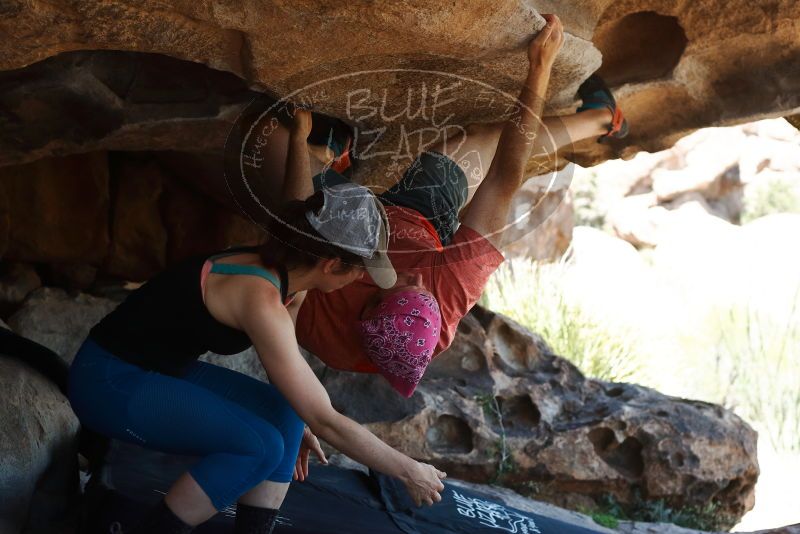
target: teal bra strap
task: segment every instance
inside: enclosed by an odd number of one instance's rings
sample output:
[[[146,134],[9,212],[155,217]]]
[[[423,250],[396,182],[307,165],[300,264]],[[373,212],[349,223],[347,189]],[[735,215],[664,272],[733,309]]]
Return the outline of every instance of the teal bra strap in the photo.
[[[212,263],[211,273],[237,275],[250,275],[259,276],[271,282],[280,292],[281,290],[280,282],[274,274],[260,267],[252,265],[245,265],[222,263]]]
[[[213,262],[217,259],[249,252],[251,253],[255,252],[255,247],[246,247],[232,247],[228,250],[211,256],[208,259]]]

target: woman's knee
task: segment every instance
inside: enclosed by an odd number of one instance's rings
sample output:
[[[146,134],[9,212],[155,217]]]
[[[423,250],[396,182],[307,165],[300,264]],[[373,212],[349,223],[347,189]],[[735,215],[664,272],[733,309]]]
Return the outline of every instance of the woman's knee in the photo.
[[[281,433],[270,424],[253,418],[246,426],[246,430],[235,437],[224,450],[207,455],[190,470],[191,475],[208,496],[216,508],[220,510],[231,504],[240,496],[264,480],[269,478],[281,464],[284,457],[284,442]]]
[[[256,480],[264,480],[272,473],[279,464],[284,456],[285,446],[284,434],[271,424],[265,421],[262,421],[254,426],[254,432],[257,436],[251,444],[249,450],[253,463],[253,468],[257,473]]]

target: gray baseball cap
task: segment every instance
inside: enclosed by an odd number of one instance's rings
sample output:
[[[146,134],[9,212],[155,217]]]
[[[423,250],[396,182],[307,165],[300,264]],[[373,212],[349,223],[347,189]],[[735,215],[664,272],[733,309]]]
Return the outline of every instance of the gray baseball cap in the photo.
[[[387,254],[389,225],[387,216],[381,203],[370,190],[357,184],[347,183],[323,188],[324,203],[318,214],[308,211],[305,216],[313,228],[332,244],[362,257],[367,271],[378,286],[382,288],[390,288],[396,284],[397,276]]]

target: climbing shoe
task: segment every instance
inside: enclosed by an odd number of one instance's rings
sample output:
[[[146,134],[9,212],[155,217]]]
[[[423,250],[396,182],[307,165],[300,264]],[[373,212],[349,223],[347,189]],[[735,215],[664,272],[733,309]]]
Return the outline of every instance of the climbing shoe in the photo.
[[[607,109],[611,111],[612,115],[612,120],[608,128],[608,132],[598,139],[598,143],[605,143],[612,139],[621,139],[627,136],[629,132],[628,124],[621,110],[617,104],[610,90],[602,79],[596,75],[592,75],[579,87],[578,94],[582,101],[582,105],[577,110],[578,113],[591,109]]]
[[[314,145],[325,146],[331,149],[334,155],[334,159],[330,167],[341,174],[349,168],[353,162],[350,154],[352,146],[353,136],[351,127],[342,121],[323,114],[312,112],[312,129],[308,139],[308,143]]]

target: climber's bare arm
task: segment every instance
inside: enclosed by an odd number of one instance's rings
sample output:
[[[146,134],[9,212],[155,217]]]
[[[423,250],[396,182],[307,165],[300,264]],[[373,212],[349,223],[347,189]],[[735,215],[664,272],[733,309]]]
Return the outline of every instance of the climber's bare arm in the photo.
[[[294,119],[290,130],[285,178],[283,186],[282,197],[284,201],[297,200],[303,200],[314,194],[312,178],[311,159],[307,142],[308,135],[311,131],[312,121],[311,114],[308,110],[296,109]]]
[[[500,231],[506,223],[512,197],[524,181],[526,164],[529,158],[539,126],[547,89],[554,60],[563,43],[563,30],[560,20],[554,15],[545,15],[548,24],[531,42],[528,49],[530,63],[527,78],[519,97],[515,112],[504,124],[495,155],[484,179],[474,195],[463,223],[481,234],[499,248],[501,235]]]

